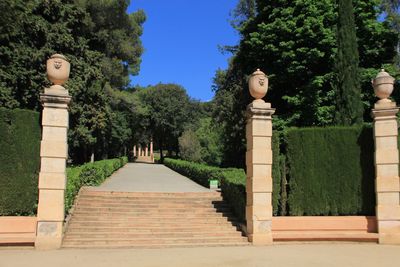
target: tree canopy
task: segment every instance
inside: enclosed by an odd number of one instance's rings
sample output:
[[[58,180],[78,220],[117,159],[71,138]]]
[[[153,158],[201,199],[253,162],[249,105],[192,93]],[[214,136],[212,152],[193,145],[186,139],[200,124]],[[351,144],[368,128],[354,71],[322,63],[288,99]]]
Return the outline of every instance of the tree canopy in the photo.
[[[138,73],[141,55],[143,51],[140,39],[145,16],[142,10],[127,15],[128,0],[56,0],[52,1],[38,0],[6,0],[0,2],[0,9],[3,11],[0,26],[0,106],[11,108],[20,108],[40,110],[39,94],[48,83],[45,74],[45,62],[53,53],[63,53],[71,63],[70,78],[66,86],[72,96],[70,129],[69,134],[70,151],[74,161],[85,162],[96,149],[99,157],[108,157],[107,146],[111,143],[119,142],[117,147],[126,145],[130,129],[126,127],[130,120],[126,112],[114,109],[113,91],[127,89],[129,82],[129,75]]]
[[[255,12],[244,12],[238,28],[241,40],[231,59],[229,67],[226,71],[217,71],[215,81],[216,102],[220,108],[215,117],[224,127],[224,136],[226,136],[224,160],[227,165],[243,166],[244,162],[245,139],[244,130],[246,105],[251,102],[247,86],[247,76],[260,67],[268,76],[270,87],[266,99],[277,109],[274,126],[280,131],[290,126],[317,126],[330,125],[334,123],[336,91],[334,86],[335,72],[334,68],[338,49],[337,35],[338,7],[336,0],[328,0],[314,1],[310,0],[294,1],[286,1],[280,0],[266,1],[254,0]],[[397,34],[390,26],[388,21],[378,21],[380,0],[353,0],[359,59],[359,69],[361,84],[361,94],[364,110],[368,111],[374,100],[373,91],[370,86],[370,80],[383,65],[393,65],[396,53],[394,48],[397,42]],[[365,121],[369,118],[368,113],[364,113]],[[244,0],[238,4],[249,7],[253,5],[243,5]]]

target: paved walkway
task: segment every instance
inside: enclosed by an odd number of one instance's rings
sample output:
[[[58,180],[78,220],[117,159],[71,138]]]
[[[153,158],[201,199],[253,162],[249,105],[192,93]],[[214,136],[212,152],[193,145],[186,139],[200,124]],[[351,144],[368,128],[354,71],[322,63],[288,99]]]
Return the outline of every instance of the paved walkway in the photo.
[[[129,163],[115,173],[101,185],[93,190],[104,191],[142,192],[210,192],[211,190],[202,186],[162,165],[157,164],[135,163]]]
[[[286,267],[299,266],[314,267],[312,266],[325,267],[330,266],[361,267],[377,266],[384,267],[398,267],[400,263],[400,246],[394,246],[371,244],[340,244],[323,244],[279,245],[260,247],[218,247],[171,249],[111,249],[95,250],[90,249],[74,250],[66,249],[51,251],[20,250],[0,249],[0,267],[55,267],[88,267],[92,266],[99,267],[107,267],[114,266],[119,267],[130,266],[151,267],[160,266],[171,266],[176,267],[180,266],[201,267],[215,266],[224,267],[235,267],[248,266],[253,267],[282,266]]]

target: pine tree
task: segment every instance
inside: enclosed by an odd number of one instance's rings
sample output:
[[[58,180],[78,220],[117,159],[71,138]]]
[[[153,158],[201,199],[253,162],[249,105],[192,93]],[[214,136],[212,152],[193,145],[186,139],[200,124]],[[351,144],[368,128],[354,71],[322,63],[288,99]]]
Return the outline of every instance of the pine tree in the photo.
[[[338,0],[338,8],[337,41],[338,51],[336,57],[335,68],[336,82],[335,86],[336,90],[336,107],[335,122],[339,125],[351,125],[358,124],[363,122],[363,106],[361,98],[361,91],[359,65],[359,56],[357,43],[356,30],[354,19],[352,0]]]

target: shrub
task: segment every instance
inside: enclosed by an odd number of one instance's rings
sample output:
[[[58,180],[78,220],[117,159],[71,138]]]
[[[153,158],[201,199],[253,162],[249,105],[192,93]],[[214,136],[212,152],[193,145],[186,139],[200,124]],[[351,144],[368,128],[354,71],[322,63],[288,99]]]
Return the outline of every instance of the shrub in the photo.
[[[245,221],[246,191],[246,175],[244,169],[230,168],[220,168],[197,163],[174,159],[166,158],[163,163],[168,167],[204,186],[209,187],[209,180],[214,179],[218,180],[220,184],[223,197],[229,204],[233,212],[240,220]],[[279,137],[276,133],[273,138],[273,150],[274,154],[273,159],[273,171],[272,169],[274,179],[273,200],[274,214],[278,213],[279,202],[280,182],[281,178],[279,163]]]
[[[230,169],[220,172],[221,186],[221,191],[225,200],[228,202],[233,212],[238,218],[239,220],[244,221],[246,220],[245,216],[246,198],[246,175],[243,169]]]
[[[202,149],[199,141],[194,131],[193,131],[189,129],[184,132],[183,132],[182,136],[178,138],[180,155],[182,159],[194,162],[202,162],[202,158],[201,151]]]
[[[374,185],[374,154],[373,137],[371,128],[359,127],[331,127],[323,128],[290,129],[287,134],[287,158],[289,170],[288,215],[373,215],[375,206]]]
[[[177,159],[165,158],[163,163],[168,167],[185,176],[206,187],[210,186],[209,185],[209,180],[216,179],[220,180],[217,176],[217,172],[221,169],[220,168],[198,163],[191,162]]]
[[[67,185],[65,197],[65,209],[67,213],[72,205],[75,198],[79,191],[82,186],[96,186],[101,184],[104,180],[121,167],[125,165],[128,161],[128,157],[124,157],[120,158],[98,161],[91,163],[87,163],[83,165],[76,167],[67,168]]]
[[[40,165],[40,151],[41,129],[39,117],[40,113],[27,110],[11,110],[0,108],[0,146],[1,150],[0,157],[0,216],[17,215],[32,215],[36,214],[38,194],[38,176]]]

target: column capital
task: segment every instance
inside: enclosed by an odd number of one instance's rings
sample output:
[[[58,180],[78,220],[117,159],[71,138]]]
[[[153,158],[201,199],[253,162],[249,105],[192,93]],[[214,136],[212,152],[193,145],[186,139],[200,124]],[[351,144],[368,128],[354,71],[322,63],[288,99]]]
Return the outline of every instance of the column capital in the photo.
[[[396,102],[387,102],[383,103],[377,103],[374,105],[374,109],[372,109],[371,115],[374,120],[391,119],[397,118],[396,117],[397,112],[398,114],[399,109],[400,108],[396,106]]]
[[[271,117],[275,112],[275,108],[271,108],[271,103],[264,102],[263,100],[255,100],[247,106],[247,118],[266,119],[271,118]]]
[[[52,107],[51,104],[68,105],[70,105],[69,104],[71,100],[71,96],[67,95],[51,94],[42,93],[41,95],[40,93],[40,100],[43,106],[50,107]],[[56,107],[60,107],[58,106],[53,106]]]

